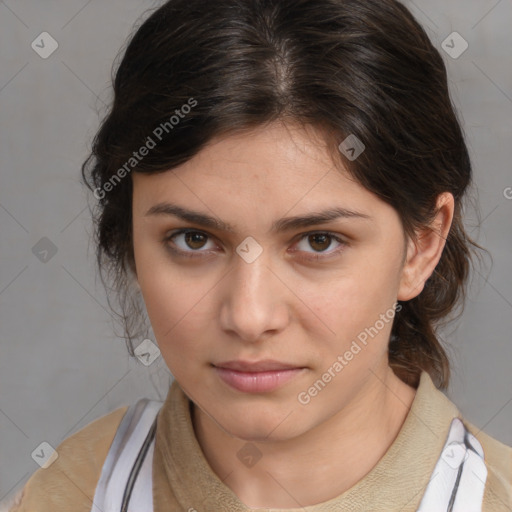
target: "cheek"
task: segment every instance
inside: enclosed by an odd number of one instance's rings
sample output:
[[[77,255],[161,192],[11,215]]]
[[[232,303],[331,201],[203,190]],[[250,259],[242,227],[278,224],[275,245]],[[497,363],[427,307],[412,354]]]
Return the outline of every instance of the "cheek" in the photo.
[[[166,338],[172,338],[173,332],[179,325],[180,319],[185,316],[188,302],[187,297],[189,289],[184,281],[183,276],[174,270],[166,256],[165,251],[157,241],[149,240],[134,231],[134,253],[137,272],[137,278],[151,324],[156,337],[160,345]]]
[[[316,333],[315,355],[324,361],[335,361],[337,356],[349,350],[355,340],[359,343],[361,350],[353,348],[359,354],[353,359],[358,361],[355,365],[351,364],[353,368],[363,365],[371,364],[371,360],[381,357],[386,351],[394,314],[392,308],[396,301],[397,285],[397,268],[393,266],[393,259],[370,258],[372,261],[361,259],[340,276],[325,283],[321,286],[313,282],[308,284],[309,290],[304,289],[303,292],[308,298],[302,321],[303,328]],[[384,321],[381,320],[381,315],[387,315]]]
[[[139,284],[153,332],[164,359],[170,371],[177,379],[182,378],[187,382],[195,378],[191,368],[205,360],[207,348],[203,346],[202,340],[208,341],[205,330],[214,326],[208,294],[212,292],[212,285],[205,280],[195,279],[174,266],[163,256],[148,254],[153,251],[141,247],[136,255]]]
[[[303,292],[308,299],[307,305],[313,313],[323,320],[330,330],[343,332],[343,327],[360,326],[378,318],[380,313],[384,313],[396,301],[397,283],[396,270],[371,262],[362,262],[343,275],[329,281],[320,286],[312,281],[309,286],[311,290]]]
[[[200,326],[199,317],[206,321],[208,313],[206,306],[207,301],[205,297],[207,291],[204,286],[194,285],[180,277],[178,273],[160,272],[154,267],[148,272],[150,273],[140,286],[149,318],[158,341],[162,345],[171,344],[176,342],[180,339],[192,337],[196,334]]]
[[[182,283],[176,275],[173,280],[160,274],[158,278],[154,278],[158,274],[157,269],[153,269],[153,274],[144,284],[141,288],[152,328],[163,358],[172,375],[181,382],[194,386],[201,373],[193,371],[206,359],[207,347],[203,346],[202,340],[205,340],[204,325],[208,313],[205,309],[205,303],[200,301],[190,290],[186,283]]]

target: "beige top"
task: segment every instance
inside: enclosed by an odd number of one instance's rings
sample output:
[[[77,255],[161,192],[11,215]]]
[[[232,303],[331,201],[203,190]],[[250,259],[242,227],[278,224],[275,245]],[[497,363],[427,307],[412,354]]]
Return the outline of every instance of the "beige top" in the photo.
[[[384,455],[368,474],[352,487],[334,499],[309,507],[285,510],[288,512],[332,512],[342,510],[348,512],[389,511],[416,512],[437,460],[444,445],[452,419],[460,415],[455,405],[435,387],[429,375],[424,371],[411,408],[397,437]],[[154,512],[186,511],[209,512],[271,512],[267,509],[252,509],[244,505],[232,491],[216,475],[207,462],[195,437],[189,409],[189,401],[176,381],[172,385],[158,417],[153,465],[153,482]],[[49,468],[37,470],[28,481],[11,512],[89,512],[103,463],[118,426],[128,407],[123,407],[91,423],[62,442],[57,448],[59,457]],[[484,495],[483,512],[512,512],[512,448],[505,445],[481,432],[474,426],[463,420],[467,427],[483,446],[488,473]]]

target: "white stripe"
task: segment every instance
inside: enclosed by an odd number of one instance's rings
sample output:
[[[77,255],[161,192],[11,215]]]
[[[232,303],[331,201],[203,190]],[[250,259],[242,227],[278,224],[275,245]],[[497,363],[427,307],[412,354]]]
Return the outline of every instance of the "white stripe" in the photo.
[[[121,508],[123,495],[129,476],[138,454],[145,440],[156,415],[162,406],[162,402],[145,399],[141,399],[134,406],[130,407],[119,426],[104,464],[100,478],[96,489],[91,512],[119,512]],[[152,485],[143,487],[152,498]],[[152,456],[147,463],[151,464]]]
[[[484,494],[485,483],[487,476],[487,469],[481,456],[468,448],[467,455],[468,455],[464,464],[459,486],[453,508],[453,512],[480,512]]]
[[[483,497],[483,491],[487,475],[487,471],[483,458],[483,450],[477,439],[468,432],[460,419],[454,418],[451,425],[446,443],[433,471],[431,478],[417,512],[444,512],[448,510],[451,498],[455,490],[455,499],[452,512],[481,512]],[[460,471],[460,476],[457,489],[455,488]]]
[[[153,438],[134,486],[128,508],[128,512],[153,512],[152,474],[152,466],[155,438]]]

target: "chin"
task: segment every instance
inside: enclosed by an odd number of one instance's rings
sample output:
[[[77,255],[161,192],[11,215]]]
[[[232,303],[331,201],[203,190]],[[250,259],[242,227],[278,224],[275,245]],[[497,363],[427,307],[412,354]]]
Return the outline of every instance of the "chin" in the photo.
[[[247,442],[262,443],[284,441],[296,436],[285,431],[278,434],[272,432],[272,428],[268,425],[250,425],[246,426],[238,424],[232,426],[234,427],[227,431],[233,436],[239,439]]]
[[[283,414],[283,408],[279,408],[277,412],[268,411],[268,408],[259,408],[254,405],[250,411],[234,412],[226,417],[226,411],[222,411],[220,415],[213,415],[217,422],[226,432],[235,437],[246,441],[259,442],[284,441],[295,437],[301,434],[304,430],[304,426],[297,422],[293,414]]]

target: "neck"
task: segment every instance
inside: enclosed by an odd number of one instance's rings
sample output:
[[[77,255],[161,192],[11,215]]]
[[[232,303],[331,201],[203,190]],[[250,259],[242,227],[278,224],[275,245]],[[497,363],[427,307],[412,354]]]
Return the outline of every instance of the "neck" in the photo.
[[[245,445],[246,441],[229,435],[195,405],[193,409],[193,422],[196,436],[208,463],[217,475],[247,506],[257,508],[292,508],[310,506],[332,499],[346,491],[364,477],[379,461],[394,441],[407,416],[415,395],[415,390],[397,378],[387,365],[381,372],[371,379],[368,386],[346,407],[313,429],[291,439],[276,442],[254,443],[263,455],[255,466],[233,470],[233,455]]]

